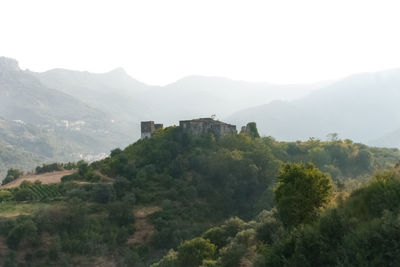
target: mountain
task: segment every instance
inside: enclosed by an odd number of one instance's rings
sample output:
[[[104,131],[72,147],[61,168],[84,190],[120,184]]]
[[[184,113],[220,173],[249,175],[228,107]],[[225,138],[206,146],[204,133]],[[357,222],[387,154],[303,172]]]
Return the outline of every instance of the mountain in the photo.
[[[46,86],[30,72],[21,70],[16,60],[2,57],[0,61],[0,132],[2,143],[9,147],[32,154],[34,158],[38,158],[34,162],[45,160],[75,160],[87,156],[92,157],[103,153],[107,153],[113,148],[131,142],[131,135],[118,125],[113,123],[113,117],[98,109],[94,108],[72,96]],[[22,167],[28,167],[24,163]],[[0,169],[0,173],[5,171]]]
[[[62,120],[74,121],[81,120],[91,120],[92,124],[97,126],[101,123],[99,118],[104,117],[104,114],[86,105],[70,96],[44,86],[41,82],[28,72],[23,71],[18,68],[17,62],[11,59],[1,58],[0,65],[0,113],[4,118],[12,120],[17,120],[42,126],[47,125],[53,125],[58,123],[62,123]],[[7,66],[13,66],[12,68]]]
[[[396,130],[385,135],[384,136],[374,140],[370,141],[370,143],[376,146],[385,147],[395,147],[399,148],[400,146],[400,128]]]
[[[112,115],[115,122],[119,124],[123,124],[129,122],[140,120],[140,114],[146,111],[147,104],[139,99],[139,94],[149,89],[150,86],[144,84],[131,78],[121,67],[106,73],[93,73],[60,69],[55,69],[40,73],[33,73],[46,87],[53,88],[79,99],[89,105]]]
[[[387,71],[372,73],[364,73],[353,75],[338,81],[319,90],[314,91],[305,97],[288,102],[276,101],[237,112],[228,117],[228,121],[239,124],[251,120],[256,121],[261,133],[265,135],[270,135],[282,140],[289,140],[306,139],[310,137],[324,138],[329,133],[339,133],[341,137],[375,145],[380,143],[371,140],[377,140],[388,134],[392,133],[400,127],[400,110],[397,105],[400,98],[400,69]],[[399,146],[398,139],[388,142],[379,142],[387,146]]]
[[[41,163],[46,161],[46,157],[32,151],[38,148],[45,149],[49,144],[43,143],[43,139],[35,133],[35,137],[27,128],[20,124],[15,122],[10,122],[0,118],[0,177],[4,179],[7,169],[12,168],[18,168],[22,170],[28,170]],[[37,146],[38,142],[42,145]],[[19,127],[20,129],[15,129],[15,127]]]
[[[293,99],[302,96],[327,84],[327,82],[299,85],[276,85],[265,83],[255,83],[233,80],[219,77],[189,76],[165,86],[153,86],[144,84],[130,77],[123,69],[119,68],[107,73],[98,74],[60,69],[55,69],[42,73],[35,73],[36,77],[45,85],[80,99],[92,106],[116,116],[119,123],[134,127],[128,130],[133,131],[139,129],[139,122],[145,120],[155,120],[170,125],[175,124],[183,118],[208,117],[214,114],[223,117],[244,108],[265,103],[275,99]]]
[[[177,81],[177,82],[167,85],[163,91],[166,93],[163,98],[167,98],[170,103],[176,102],[178,106],[182,106],[186,110],[194,110],[203,116],[210,116],[210,111],[219,116],[224,117],[235,111],[248,107],[269,102],[276,99],[292,100],[302,96],[325,85],[328,82],[324,82],[313,84],[285,85],[278,85],[267,83],[258,83],[233,80],[219,77],[189,76]]]

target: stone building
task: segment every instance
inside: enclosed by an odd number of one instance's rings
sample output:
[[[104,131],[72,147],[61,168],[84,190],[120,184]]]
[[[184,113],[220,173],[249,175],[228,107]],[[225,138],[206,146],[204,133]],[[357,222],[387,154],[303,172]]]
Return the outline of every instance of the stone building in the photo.
[[[236,126],[219,121],[212,118],[201,118],[197,119],[180,121],[179,125],[183,131],[197,136],[210,132],[214,133],[215,136],[222,136],[230,134],[237,134]]]
[[[159,129],[161,129],[163,128],[163,124],[155,124],[154,121],[144,121],[142,122],[141,123],[141,139],[143,139],[147,137],[151,137],[153,133]]]

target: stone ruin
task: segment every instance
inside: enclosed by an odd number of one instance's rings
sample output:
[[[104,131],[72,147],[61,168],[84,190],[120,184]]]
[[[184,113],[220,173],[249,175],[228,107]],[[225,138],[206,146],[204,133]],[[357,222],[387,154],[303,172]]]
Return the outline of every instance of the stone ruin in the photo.
[[[154,132],[158,130],[163,128],[163,124],[155,124],[154,121],[142,121],[141,124],[141,139],[148,138],[146,137],[151,137]]]
[[[179,124],[180,128],[185,132],[193,135],[198,136],[211,132],[216,136],[220,137],[221,136],[232,134],[237,134],[236,126],[216,120],[212,118],[198,118],[200,119],[186,120],[180,121]],[[155,124],[154,121],[145,121],[141,123],[141,139],[147,138],[152,136],[154,132],[158,130],[163,128],[163,124]]]
[[[212,118],[201,118],[197,119],[180,121],[179,125],[183,131],[189,133],[193,135],[198,136],[211,132],[216,136],[222,136],[232,134],[237,134],[236,126],[219,121]]]

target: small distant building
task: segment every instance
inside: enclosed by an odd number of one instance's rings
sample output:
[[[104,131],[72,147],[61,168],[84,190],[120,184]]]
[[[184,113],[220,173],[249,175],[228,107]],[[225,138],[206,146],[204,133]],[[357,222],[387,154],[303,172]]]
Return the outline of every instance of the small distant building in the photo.
[[[210,132],[214,133],[214,135],[218,136],[222,136],[232,134],[237,134],[236,126],[219,121],[212,118],[201,118],[197,119],[180,121],[179,125],[183,131],[197,136]]]
[[[163,128],[163,124],[155,124],[154,121],[145,121],[141,122],[141,139],[147,138],[151,137],[153,133],[159,129],[161,129]]]

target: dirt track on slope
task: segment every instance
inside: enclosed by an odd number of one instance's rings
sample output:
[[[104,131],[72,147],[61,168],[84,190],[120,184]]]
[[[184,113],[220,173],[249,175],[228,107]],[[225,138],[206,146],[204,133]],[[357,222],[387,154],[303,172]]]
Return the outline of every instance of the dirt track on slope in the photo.
[[[149,222],[147,217],[152,214],[160,210],[161,210],[161,208],[156,206],[148,206],[146,207],[141,207],[137,208],[134,212],[135,216],[135,231],[133,235],[128,240],[128,244],[138,245],[142,245],[146,244],[151,241],[152,236],[154,232],[154,226]]]
[[[75,170],[63,170],[65,171],[60,171],[52,172],[36,175],[31,174],[22,176],[19,178],[5,185],[0,187],[1,188],[12,188],[17,187],[24,181],[29,181],[33,183],[33,182],[38,181],[37,180],[42,182],[42,184],[46,184],[57,183],[61,182],[61,178],[64,176],[69,175],[75,172]]]

